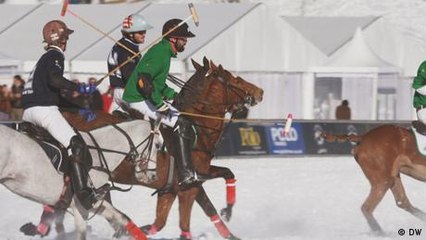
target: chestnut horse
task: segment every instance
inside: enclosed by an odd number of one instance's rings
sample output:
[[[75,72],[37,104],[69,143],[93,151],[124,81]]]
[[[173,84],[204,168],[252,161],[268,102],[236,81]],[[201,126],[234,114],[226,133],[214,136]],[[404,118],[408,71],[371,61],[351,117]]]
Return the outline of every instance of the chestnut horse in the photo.
[[[225,178],[228,184],[230,195],[227,200],[228,205],[226,210],[230,211],[234,202],[232,190],[235,190],[235,181],[233,173],[229,169],[210,165],[218,143],[225,127],[223,119],[226,113],[232,113],[240,111],[245,105],[253,106],[262,100],[263,90],[224,69],[221,65],[217,66],[212,62],[204,58],[202,66],[192,60],[193,65],[196,70],[195,74],[189,79],[174,101],[174,106],[184,114],[190,115],[195,124],[197,131],[197,141],[192,151],[192,160],[195,168],[206,180],[219,177]],[[222,221],[202,188],[195,187],[185,191],[179,191],[175,177],[174,186],[174,191],[158,195],[156,218],[153,224],[143,227],[151,234],[155,233],[165,226],[168,214],[174,200],[178,195],[180,217],[181,239],[190,239],[190,216],[194,200],[200,204],[206,214],[211,218],[222,237],[230,239],[238,239],[231,234]],[[125,162],[113,172],[113,181],[128,184],[138,184],[132,177],[132,166]],[[168,150],[173,154],[175,145],[172,141],[170,128],[161,128]],[[159,187],[164,187],[164,181]],[[211,116],[209,118],[201,116]]]
[[[227,207],[222,210],[225,220],[230,219],[235,199],[235,183],[234,174],[227,168],[210,165],[214,155],[216,147],[225,128],[224,118],[226,113],[236,113],[248,106],[253,106],[262,100],[263,90],[224,69],[221,65],[217,66],[212,62],[204,58],[202,66],[192,60],[196,72],[183,87],[175,99],[174,104],[181,113],[191,116],[197,133],[197,141],[192,151],[192,161],[197,172],[206,180],[221,177],[225,179],[227,184]],[[165,226],[170,209],[177,195],[179,202],[179,211],[180,217],[181,239],[191,239],[190,228],[190,217],[193,204],[195,200],[215,225],[221,236],[228,239],[238,239],[228,229],[221,219],[202,186],[191,188],[182,192],[178,187],[176,174],[174,171],[170,189],[164,186],[168,185],[169,166],[171,159],[166,152],[159,152],[157,156],[157,180],[149,184],[142,183],[134,176],[134,161],[123,161],[111,174],[111,180],[117,183],[135,185],[141,185],[160,190],[158,196],[155,223],[142,227],[148,234],[152,235],[159,231]],[[82,132],[111,123],[116,123],[122,120],[108,114],[99,113],[96,120],[88,124],[76,114],[64,114],[68,121]],[[173,154],[175,145],[172,141],[170,128],[162,127],[161,130],[165,140],[165,144],[169,152]]]
[[[369,131],[362,135],[335,135],[328,133],[322,134],[326,141],[331,142],[337,141],[340,142],[348,141],[357,143],[352,152],[355,159],[361,168],[370,183],[371,187],[369,195],[362,205],[361,210],[367,221],[372,231],[378,234],[383,234],[382,228],[374,217],[373,212],[383,198],[386,192],[390,189],[395,199],[396,205],[422,220],[426,221],[426,214],[422,211],[412,205],[406,195],[400,176],[401,173],[412,177],[421,181],[426,181],[426,157],[419,154],[413,132],[409,129],[393,125],[383,125]]]

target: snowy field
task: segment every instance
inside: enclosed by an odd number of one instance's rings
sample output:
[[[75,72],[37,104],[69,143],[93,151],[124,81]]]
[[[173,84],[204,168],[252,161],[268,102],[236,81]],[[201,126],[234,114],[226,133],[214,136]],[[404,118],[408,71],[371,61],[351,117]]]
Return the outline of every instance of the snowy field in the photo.
[[[392,195],[389,191],[375,212],[375,216],[387,234],[387,237],[378,237],[370,234],[368,226],[360,210],[361,205],[369,191],[369,184],[355,161],[350,157],[331,157],[311,158],[271,158],[223,159],[215,160],[214,164],[230,167],[237,176],[237,200],[232,219],[228,226],[235,235],[245,240],[255,240],[259,239],[276,240],[286,239],[295,240],[307,239],[312,240],[345,240],[426,239],[426,225],[419,220],[395,206]],[[4,188],[0,187],[1,216],[0,227],[0,239],[20,240],[25,239],[39,239],[25,237],[18,230],[21,225],[29,221],[38,222],[41,211],[40,205],[14,195]],[[156,198],[150,196],[153,190],[135,186],[129,193],[113,192],[113,200],[116,206],[127,214],[140,226],[153,222]],[[199,239],[221,239],[210,220],[205,216],[199,207],[195,205],[192,216],[192,236],[204,236]],[[422,183],[403,176],[408,196],[413,204],[421,209],[426,210],[426,186]],[[225,185],[222,178],[205,183],[206,190],[218,210],[225,206]],[[112,239],[112,230],[104,219],[96,217],[90,221],[91,230],[87,239],[101,240]],[[177,204],[174,203],[168,223],[164,230],[151,239],[171,239],[179,236]],[[411,229],[422,229],[421,236],[399,236],[397,231],[402,228],[407,231]],[[74,229],[71,216],[67,213],[66,224],[67,232]],[[43,240],[55,239],[55,233],[51,234]]]

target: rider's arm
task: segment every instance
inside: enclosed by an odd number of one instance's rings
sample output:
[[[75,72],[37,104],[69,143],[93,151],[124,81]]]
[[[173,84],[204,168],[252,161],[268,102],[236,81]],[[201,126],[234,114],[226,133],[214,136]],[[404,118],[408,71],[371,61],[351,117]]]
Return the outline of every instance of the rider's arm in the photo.
[[[419,66],[417,74],[413,81],[412,88],[416,90],[419,93],[423,95],[426,95],[426,61]]]
[[[67,79],[63,77],[61,72],[57,71],[54,69],[50,69],[48,73],[50,78],[49,85],[57,89],[65,89],[73,91],[77,91],[78,90],[78,86],[76,83],[72,82]]]

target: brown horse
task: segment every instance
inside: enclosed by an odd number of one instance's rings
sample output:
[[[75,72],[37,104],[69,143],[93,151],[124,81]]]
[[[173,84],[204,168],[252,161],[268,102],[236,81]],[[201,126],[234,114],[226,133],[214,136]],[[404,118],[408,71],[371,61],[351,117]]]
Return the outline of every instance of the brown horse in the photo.
[[[231,192],[227,199],[228,205],[225,211],[230,216],[235,194],[234,175],[229,169],[210,165],[211,161],[225,126],[223,119],[226,113],[232,113],[240,111],[246,105],[253,106],[262,100],[263,90],[224,69],[221,65],[217,66],[212,62],[204,58],[202,66],[193,61],[196,72],[185,85],[174,101],[174,105],[184,114],[191,116],[197,130],[197,141],[192,152],[192,159],[194,167],[206,180],[219,177],[224,177],[229,185],[228,192]],[[181,239],[190,239],[190,216],[194,200],[196,200],[214,223],[223,238],[236,239],[224,225],[206,194],[203,188],[192,188],[186,191],[179,191],[175,177],[174,186],[174,191],[158,195],[156,218],[153,224],[143,227],[150,233],[154,233],[162,229],[165,225],[170,208],[177,194],[179,201],[180,227],[182,232]],[[129,162],[123,162],[113,173],[113,181],[128,184],[139,184],[130,177],[133,169]],[[175,144],[171,141],[172,137],[168,137],[171,133],[170,128],[161,128],[167,148],[173,156]],[[162,189],[166,183],[162,182],[154,188]]]
[[[234,174],[227,168],[210,165],[216,148],[225,128],[224,118],[226,113],[235,113],[247,106],[253,106],[262,100],[263,90],[224,69],[221,65],[217,66],[212,62],[204,58],[202,66],[193,61],[196,72],[183,87],[181,91],[175,99],[174,104],[182,113],[191,116],[197,133],[197,141],[192,152],[193,165],[205,180],[221,177],[227,181],[227,207],[222,211],[225,219],[230,219],[232,208],[235,202],[235,183]],[[134,161],[124,160],[111,174],[111,180],[117,183],[135,185],[142,185],[159,190],[156,214],[156,218],[153,224],[142,227],[150,234],[154,234],[165,226],[170,209],[177,195],[179,202],[179,207],[181,235],[181,239],[191,239],[190,230],[190,217],[194,199],[198,203],[214,224],[222,237],[229,239],[238,239],[229,230],[221,219],[202,186],[182,191],[178,188],[175,172],[170,187],[166,187],[168,183],[168,176],[171,159],[165,151],[157,154],[157,180],[149,184],[142,183],[134,176]],[[89,124],[85,123],[82,117],[75,114],[64,114],[68,121],[80,131],[88,131],[97,127],[122,121],[111,115],[98,113],[97,119]],[[175,145],[172,141],[170,128],[165,127],[161,128],[168,151],[173,154]],[[57,228],[62,229],[61,223],[57,221]]]
[[[407,197],[400,177],[400,173],[410,176],[421,181],[426,181],[426,157],[419,154],[416,145],[416,141],[414,135],[410,129],[405,128],[393,125],[383,125],[369,131],[362,135],[335,135],[328,133],[322,134],[326,141],[331,142],[337,141],[340,142],[348,141],[357,143],[352,152],[355,159],[361,168],[370,183],[371,187],[369,195],[362,205],[361,210],[367,221],[372,231],[379,234],[383,234],[382,229],[374,217],[373,212],[383,198],[386,192],[390,189],[395,199],[397,206],[405,210],[424,221],[426,221],[426,214],[412,205]]]

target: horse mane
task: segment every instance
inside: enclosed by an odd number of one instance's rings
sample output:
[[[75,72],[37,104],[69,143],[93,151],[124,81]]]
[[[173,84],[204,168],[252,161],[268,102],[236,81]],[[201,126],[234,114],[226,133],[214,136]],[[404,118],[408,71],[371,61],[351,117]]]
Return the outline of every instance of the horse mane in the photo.
[[[208,70],[203,67],[199,68],[196,68],[196,71],[185,84],[182,89],[174,99],[173,106],[179,110],[184,111],[194,105],[194,103],[198,102],[205,87],[210,81],[205,81],[205,76]]]

